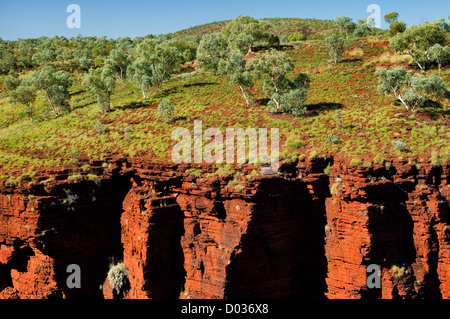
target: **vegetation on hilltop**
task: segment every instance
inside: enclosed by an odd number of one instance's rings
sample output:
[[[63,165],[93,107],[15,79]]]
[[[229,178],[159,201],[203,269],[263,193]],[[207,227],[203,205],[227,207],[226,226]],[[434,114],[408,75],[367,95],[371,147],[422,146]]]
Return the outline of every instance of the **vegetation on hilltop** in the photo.
[[[407,28],[398,27],[398,14],[385,17],[392,27],[388,30],[377,30],[363,19],[355,23],[349,18],[339,17],[334,21],[307,19],[259,19],[240,17],[231,21],[217,22],[166,35],[113,39],[80,36],[68,39],[61,37],[0,41],[0,178],[12,184],[20,183],[21,176],[30,176],[37,167],[51,167],[66,165],[85,167],[90,159],[106,160],[114,154],[125,156],[147,155],[154,161],[170,159],[170,151],[175,142],[171,140],[171,132],[177,127],[192,128],[194,119],[202,119],[204,128],[251,127],[280,128],[280,146],[283,159],[338,155],[366,165],[388,163],[388,159],[394,156],[417,162],[430,161],[437,165],[450,159],[450,109],[448,85],[450,77],[448,48],[450,25],[442,19]],[[431,35],[425,39],[420,38],[421,31]]]

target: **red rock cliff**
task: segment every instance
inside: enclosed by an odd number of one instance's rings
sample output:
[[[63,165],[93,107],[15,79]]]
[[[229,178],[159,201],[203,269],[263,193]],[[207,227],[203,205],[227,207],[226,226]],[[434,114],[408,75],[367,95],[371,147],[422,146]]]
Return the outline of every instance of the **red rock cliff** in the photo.
[[[343,161],[317,159],[281,166],[282,175],[251,176],[251,167],[244,166],[242,174],[226,177],[215,176],[213,167],[203,166],[201,174],[188,174],[185,167],[122,161],[113,162],[106,170],[98,163],[92,166],[103,173],[101,185],[87,179],[77,182],[65,182],[68,172],[44,172],[38,181],[54,175],[56,181],[45,186],[38,183],[14,189],[0,185],[0,298],[266,298],[450,298],[449,166],[437,167],[396,162],[388,168],[383,166],[361,167],[350,166]],[[111,261],[122,261],[128,270],[127,283],[119,294],[107,277]],[[381,267],[382,289],[368,289],[366,269],[372,263]],[[67,268],[72,263],[81,267],[81,288],[69,289],[66,284]],[[333,164],[330,176],[322,173],[327,164]]]
[[[331,197],[326,199],[327,214],[326,251],[328,273],[326,296],[330,298],[359,298],[363,297],[386,298],[449,298],[450,238],[448,193],[449,167],[421,166],[397,162],[388,169],[383,166],[363,167],[349,167],[342,164],[335,164],[332,169],[331,178]],[[382,276],[382,288],[370,290],[366,285],[366,267],[371,264],[378,264],[381,268]]]

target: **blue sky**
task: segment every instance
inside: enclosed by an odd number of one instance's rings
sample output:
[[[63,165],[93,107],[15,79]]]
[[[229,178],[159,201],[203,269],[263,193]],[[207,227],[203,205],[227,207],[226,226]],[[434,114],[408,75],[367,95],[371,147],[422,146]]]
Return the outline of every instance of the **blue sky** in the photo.
[[[132,38],[149,34],[156,34],[173,32],[209,22],[232,19],[239,15],[249,15],[256,18],[273,17],[288,17],[330,19],[343,15],[352,17],[354,20],[369,17],[366,9],[369,4],[377,4],[381,7],[382,28],[388,27],[382,19],[385,14],[395,11],[399,13],[399,20],[406,22],[408,26],[434,20],[439,17],[443,17],[447,19],[450,14],[450,0],[431,0],[427,1],[405,0],[394,1],[382,0],[347,0],[341,1],[319,0],[227,0],[219,1],[193,0],[187,1],[119,0],[0,0],[0,38],[7,40],[15,40],[19,38],[33,38],[43,36],[51,37],[55,35],[70,37],[80,34],[84,36],[101,36],[105,35],[109,38],[114,38],[128,36]],[[67,5],[74,3],[81,7],[81,29],[69,29],[66,24],[67,17],[71,14],[66,12]]]

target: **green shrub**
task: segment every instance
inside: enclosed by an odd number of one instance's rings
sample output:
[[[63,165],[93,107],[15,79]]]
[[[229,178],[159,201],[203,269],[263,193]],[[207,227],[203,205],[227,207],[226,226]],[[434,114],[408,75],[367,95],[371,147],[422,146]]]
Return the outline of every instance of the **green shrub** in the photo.
[[[375,156],[374,160],[374,164],[383,165],[384,163],[384,158],[379,155]]]
[[[191,169],[187,169],[185,172],[190,175],[197,177],[200,177],[203,172],[201,169],[189,168]]]
[[[68,176],[68,181],[77,182],[81,182],[79,181],[83,180],[83,176],[79,174],[76,174]]]
[[[337,183],[333,183],[330,189],[330,193],[333,195],[337,195],[339,188],[339,184]]]
[[[94,182],[96,185],[100,185],[101,183],[101,178],[98,176],[94,174],[88,174],[87,176],[89,180],[94,181]]]
[[[14,178],[15,177],[10,177],[6,180],[5,185],[6,186],[13,186],[13,187],[22,185],[22,181],[20,177]]]
[[[324,173],[329,176],[331,172],[331,166],[329,165],[324,169]]]
[[[100,120],[97,120],[97,121],[94,126],[95,131],[99,134],[103,134],[105,133],[105,129],[103,124],[102,124]]]
[[[174,109],[171,101],[166,99],[162,101],[161,101],[157,108],[158,116],[164,121],[168,123],[173,121],[174,119]]]
[[[314,159],[318,157],[318,152],[315,150],[314,150],[310,152],[310,156],[309,157],[310,159]]]
[[[115,291],[119,294],[121,293],[123,288],[127,285],[129,272],[124,263],[118,263],[118,264],[111,266],[109,271],[107,277],[112,286]]]
[[[135,132],[135,130],[131,127],[125,127],[123,133],[124,131],[124,136],[125,140],[130,140],[133,136]]]
[[[54,182],[55,180],[55,178],[51,177],[47,179],[42,181],[41,180],[41,184],[46,185],[50,182]]]
[[[352,159],[350,163],[350,165],[355,166],[362,165],[363,163],[363,161],[359,159]]]
[[[269,47],[278,47],[280,44],[280,38],[276,35],[272,34],[268,34],[270,35],[267,38],[267,42]]]
[[[77,149],[74,149],[70,151],[70,155],[72,159],[77,160],[81,159],[80,158],[80,155]]]
[[[394,265],[391,268],[391,270],[393,274],[394,278],[399,279],[403,277],[405,275],[409,273],[409,270],[405,267],[403,266],[401,267]]]
[[[296,33],[290,34],[288,38],[290,42],[301,41],[306,40],[306,36],[303,34],[299,32],[294,32]]]
[[[298,139],[290,138],[291,139],[287,139],[285,144],[288,148],[295,149],[299,149],[299,148],[304,146],[307,144],[302,141]]]
[[[90,171],[89,170],[91,166],[88,164],[81,166],[81,170],[84,172]]]
[[[69,207],[73,205],[77,200],[78,199],[78,195],[74,194],[73,193],[70,189],[64,189],[65,195],[65,197],[62,202],[67,206]]]
[[[228,164],[218,168],[214,174],[215,175],[223,177],[226,177],[234,175],[237,172],[231,167],[232,166]]]
[[[393,145],[395,150],[402,152],[404,152],[408,150],[408,147],[406,143],[402,141],[398,140],[394,140],[396,141],[392,141],[392,145]]]
[[[434,166],[440,166],[441,164],[441,160],[439,156],[440,155],[434,154],[432,154],[429,159],[430,163]]]
[[[339,144],[341,142],[338,136],[334,135],[329,135],[327,139],[328,142],[332,144]]]

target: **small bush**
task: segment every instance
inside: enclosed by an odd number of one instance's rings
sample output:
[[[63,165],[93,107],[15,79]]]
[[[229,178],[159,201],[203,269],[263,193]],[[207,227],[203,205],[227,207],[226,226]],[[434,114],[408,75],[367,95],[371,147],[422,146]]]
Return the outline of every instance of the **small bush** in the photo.
[[[378,155],[374,158],[374,164],[383,165],[384,163],[384,158]]]
[[[341,128],[341,123],[340,121],[342,117],[342,111],[338,109],[339,110],[336,110],[333,116],[333,118],[335,122],[337,128]]]
[[[395,150],[402,152],[404,152],[408,150],[408,147],[406,143],[402,141],[398,140],[394,140],[396,141],[392,141],[392,145],[393,145]]]
[[[121,293],[123,288],[127,285],[129,272],[124,263],[118,263],[118,264],[111,266],[109,271],[107,277],[111,284],[114,290],[119,294]]]
[[[289,140],[288,138],[285,144],[288,148],[295,149],[299,149],[299,148],[304,146],[307,144],[302,141],[298,139],[296,139],[290,138]]]
[[[336,144],[335,145],[340,143],[340,140],[338,136],[334,135],[329,135],[327,139],[328,142],[332,144]]]
[[[5,185],[5,186],[9,186],[14,187],[22,185],[22,181],[20,177],[14,178],[15,177],[10,177],[6,180]]]
[[[51,182],[54,182],[55,180],[55,178],[51,177],[45,180],[41,181],[41,184],[46,185]]]
[[[103,134],[105,133],[105,129],[103,124],[102,124],[100,120],[97,120],[97,121],[94,126],[95,131],[99,134]]]
[[[78,174],[74,174],[76,175],[71,175],[67,177],[68,181],[77,182],[81,182],[79,181],[83,180],[83,176]]]
[[[240,185],[235,186],[235,191],[240,193],[241,192],[246,188],[244,185],[242,185],[238,184]]]
[[[302,41],[306,39],[306,36],[303,34],[299,32],[294,32],[296,33],[290,34],[288,38],[290,42]]]
[[[81,166],[81,170],[84,172],[88,172],[90,170],[91,166],[88,164]]]
[[[311,151],[309,157],[310,159],[314,159],[318,157],[318,152],[316,150],[312,150],[314,151]]]
[[[185,172],[190,175],[197,177],[200,177],[203,172],[201,169],[189,168],[191,169],[187,169]]]
[[[74,194],[73,193],[70,189],[64,189],[64,190],[66,196],[63,200],[63,204],[70,207],[71,206],[77,201],[78,197],[78,195]]]
[[[334,185],[333,183],[330,189],[330,193],[333,195],[337,195],[339,189],[339,185],[338,183],[334,183]]]
[[[157,109],[158,115],[163,121],[168,122],[172,122],[174,119],[174,109],[171,101],[169,100],[164,100],[162,101],[161,101]]]
[[[290,164],[294,163],[298,161],[298,153],[296,153],[290,154],[288,151],[287,154],[283,154],[280,156],[280,160],[284,159],[284,161],[286,164]]]
[[[433,152],[429,159],[430,163],[434,166],[440,166],[442,162],[440,156],[434,152]]]
[[[362,165],[363,163],[363,161],[359,159],[352,159],[350,163],[350,165],[355,166]]]
[[[135,132],[135,130],[131,127],[125,127],[124,130],[124,137],[126,140],[130,140],[133,136],[133,135]]]
[[[94,181],[94,182],[96,185],[100,185],[101,183],[101,178],[98,176],[94,174],[88,174],[87,176],[89,180]]]
[[[393,274],[394,278],[399,279],[403,277],[405,275],[409,273],[409,269],[408,271],[405,266],[401,267],[394,265],[391,268],[391,270]]]
[[[222,167],[219,167],[215,173],[213,174],[215,175],[223,177],[227,177],[235,174],[237,172],[231,167],[232,166],[228,164]]]
[[[80,158],[80,154],[79,154],[78,150],[75,149],[70,151],[70,155],[72,159],[79,160]]]
[[[331,166],[329,165],[324,169],[324,173],[329,176],[331,172]]]

